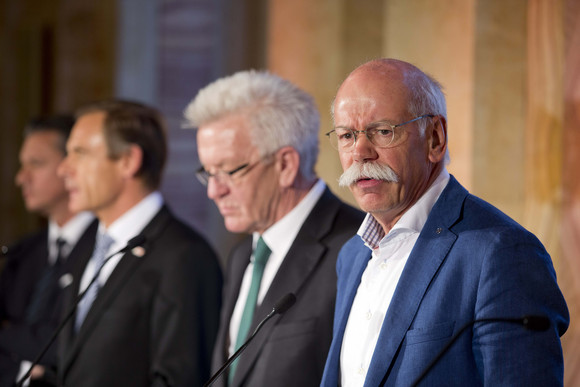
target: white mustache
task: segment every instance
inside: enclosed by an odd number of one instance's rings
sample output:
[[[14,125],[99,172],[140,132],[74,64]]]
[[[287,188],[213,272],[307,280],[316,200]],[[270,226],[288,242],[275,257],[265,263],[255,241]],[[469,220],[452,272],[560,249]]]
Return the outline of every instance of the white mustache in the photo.
[[[396,183],[400,180],[397,175],[389,166],[376,163],[371,163],[368,162],[364,163],[353,163],[348,169],[343,172],[338,181],[340,187],[348,187],[354,184],[361,179],[373,179]]]

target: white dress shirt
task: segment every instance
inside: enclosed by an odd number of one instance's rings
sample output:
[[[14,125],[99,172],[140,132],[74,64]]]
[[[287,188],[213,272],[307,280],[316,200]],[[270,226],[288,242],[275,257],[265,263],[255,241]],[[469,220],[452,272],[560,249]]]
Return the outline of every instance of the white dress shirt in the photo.
[[[434,204],[449,181],[449,173],[444,169],[424,195],[411,207],[407,210],[386,236],[372,214],[367,215],[357,234],[362,238],[366,246],[372,250],[372,256],[363,274],[350,312],[343,339],[340,357],[341,385],[345,387],[363,386],[382,326],[395,290],[407,261]]]
[[[54,221],[50,220],[48,226],[48,247],[49,253],[48,260],[51,265],[55,263],[58,251],[57,239],[61,238],[66,242],[62,249],[63,257],[66,259],[70,253],[90,224],[95,218],[93,214],[89,212],[80,212],[61,227]]]
[[[272,252],[265,267],[259,290],[257,304],[260,305],[285,257],[289,250],[303,224],[325,190],[326,185],[322,180],[318,180],[306,196],[287,214],[281,219],[265,231],[261,236]],[[229,327],[230,341],[229,352],[231,356],[235,351],[235,345],[242,315],[251,283],[253,270],[253,254],[251,260],[245,271],[235,308],[233,312]],[[252,250],[254,250],[260,235],[259,233],[253,233],[253,241]]]
[[[142,232],[145,227],[159,211],[163,205],[163,199],[160,193],[156,191],[146,197],[116,220],[107,228],[100,222],[98,233],[106,233],[113,238],[114,242],[108,251],[107,256],[121,249],[126,246],[127,242]],[[122,254],[117,254],[112,258],[106,262],[98,277],[99,283],[101,287],[107,280],[115,268],[122,257]],[[82,277],[79,289],[79,293],[83,291],[89,284],[98,269],[91,259],[86,267]]]

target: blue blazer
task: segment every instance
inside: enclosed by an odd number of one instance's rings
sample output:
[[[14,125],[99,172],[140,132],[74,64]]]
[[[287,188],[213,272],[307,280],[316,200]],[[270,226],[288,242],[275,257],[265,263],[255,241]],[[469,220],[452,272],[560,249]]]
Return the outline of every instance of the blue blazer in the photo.
[[[469,386],[483,385],[496,386],[506,385],[549,386],[563,385],[563,359],[560,338],[569,325],[569,314],[565,301],[557,284],[555,272],[549,255],[536,237],[493,206],[471,195],[451,176],[450,181],[435,204],[405,266],[384,321],[366,378],[364,386],[410,386],[455,333],[463,326],[476,319],[496,317],[516,318],[535,314],[548,316],[552,325],[546,332],[533,332],[514,324],[503,322],[476,323],[461,336],[426,376],[422,385]],[[363,273],[372,254],[359,237],[354,236],[342,248],[337,261],[338,286],[332,343],[327,360],[321,386],[337,386],[340,379],[340,355],[342,340],[352,303]]]

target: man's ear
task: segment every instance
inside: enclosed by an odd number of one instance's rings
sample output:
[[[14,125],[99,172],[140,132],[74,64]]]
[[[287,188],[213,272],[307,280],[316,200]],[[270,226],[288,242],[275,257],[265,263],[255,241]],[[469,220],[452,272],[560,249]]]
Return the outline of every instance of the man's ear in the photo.
[[[120,158],[120,168],[122,169],[122,173],[125,178],[131,178],[136,176],[142,165],[143,161],[143,153],[142,148],[135,144],[130,144],[128,148],[124,150]]]
[[[300,157],[297,151],[293,147],[289,146],[285,146],[277,151],[275,155],[276,159],[276,164],[279,171],[279,183],[281,187],[286,188],[291,187],[294,183],[297,177],[299,171],[300,163]]]
[[[434,164],[438,163],[444,159],[447,147],[447,125],[445,117],[438,115],[432,118],[431,125],[428,125],[426,129],[429,147],[429,160]]]

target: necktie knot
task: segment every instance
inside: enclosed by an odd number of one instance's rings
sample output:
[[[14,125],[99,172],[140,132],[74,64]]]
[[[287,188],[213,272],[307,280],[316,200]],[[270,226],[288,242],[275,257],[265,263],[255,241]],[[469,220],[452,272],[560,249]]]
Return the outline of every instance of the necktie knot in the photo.
[[[55,242],[58,249],[62,249],[63,246],[67,243],[65,239],[61,237],[58,237]]]
[[[113,238],[106,233],[99,233],[97,236],[96,244],[94,254],[96,255],[100,255],[104,256],[114,242]]]
[[[58,237],[55,242],[56,248],[56,255],[55,264],[61,264],[64,259],[65,254],[64,253],[64,248],[66,244],[67,243],[65,239],[61,237]]]
[[[271,253],[270,249],[265,242],[262,237],[260,237],[257,244],[254,254],[254,265],[265,265]]]

